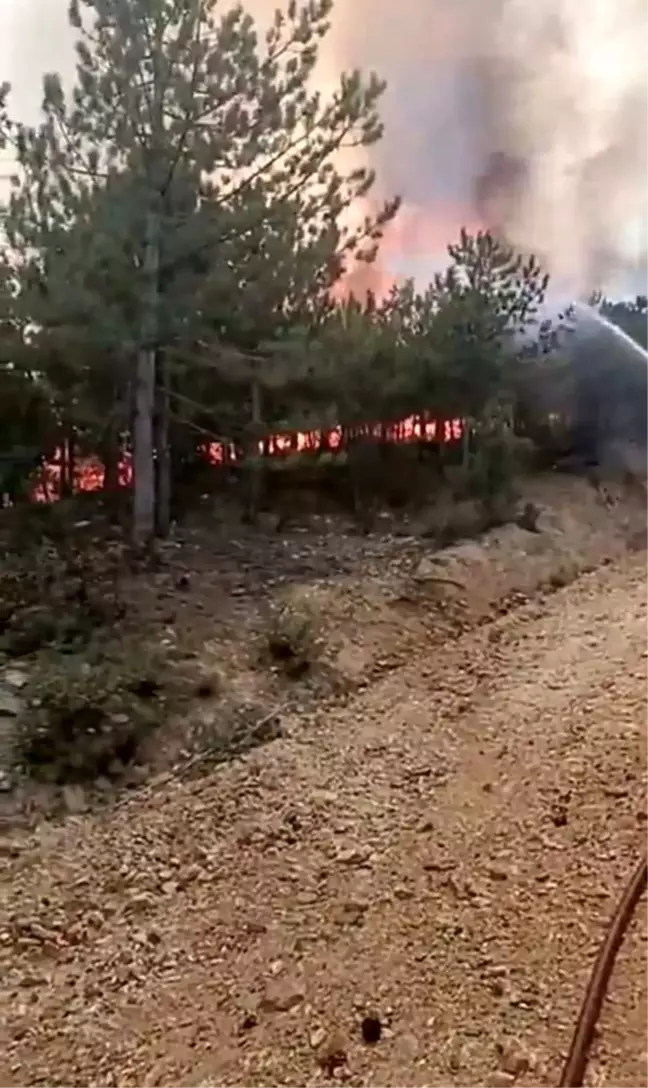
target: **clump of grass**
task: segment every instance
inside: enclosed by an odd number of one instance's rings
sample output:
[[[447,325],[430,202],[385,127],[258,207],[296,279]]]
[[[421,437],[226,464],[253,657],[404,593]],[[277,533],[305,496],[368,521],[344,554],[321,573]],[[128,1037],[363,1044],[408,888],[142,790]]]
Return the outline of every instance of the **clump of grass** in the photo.
[[[285,600],[277,603],[271,611],[262,639],[261,656],[274,667],[282,670],[287,676],[298,678],[309,672],[314,665],[319,655],[320,643],[316,618],[305,597]]]
[[[100,777],[118,778],[129,764],[135,763],[143,743],[157,727],[173,692],[167,657],[158,649],[140,647],[137,653],[129,646],[78,654],[42,654],[32,672],[24,696],[24,708],[18,720],[16,734],[16,762],[29,775],[38,779],[60,783],[89,783]]]

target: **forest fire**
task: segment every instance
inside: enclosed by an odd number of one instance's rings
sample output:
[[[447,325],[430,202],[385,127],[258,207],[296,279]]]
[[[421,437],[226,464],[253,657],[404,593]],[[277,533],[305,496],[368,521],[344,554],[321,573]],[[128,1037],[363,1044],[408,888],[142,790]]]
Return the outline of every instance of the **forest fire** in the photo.
[[[462,419],[433,418],[427,412],[419,415],[412,415],[396,422],[368,424],[354,428],[354,436],[369,438],[374,441],[400,444],[418,441],[445,445],[461,441],[464,429]],[[314,430],[275,433],[259,443],[259,455],[271,458],[287,457],[292,454],[342,453],[345,442],[343,430],[340,426],[326,430]],[[62,459],[60,448],[40,471],[38,481],[31,494],[32,500],[38,502],[52,502],[60,498]],[[91,492],[100,490],[104,487],[105,467],[97,456],[87,456],[75,459],[73,492]],[[243,451],[233,443],[214,441],[200,446],[200,454],[207,463],[216,467],[238,464],[242,459]],[[120,462],[118,476],[119,487],[131,487],[133,477],[131,453],[125,453]]]

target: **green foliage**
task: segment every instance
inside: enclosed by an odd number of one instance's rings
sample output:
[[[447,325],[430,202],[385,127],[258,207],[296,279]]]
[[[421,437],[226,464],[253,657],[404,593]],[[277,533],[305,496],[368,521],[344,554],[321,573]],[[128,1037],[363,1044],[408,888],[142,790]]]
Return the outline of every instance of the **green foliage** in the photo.
[[[214,0],[72,0],[69,17],[77,39],[77,80],[67,96],[56,73],[45,75],[41,122],[34,129],[9,121],[4,87],[0,94],[0,138],[13,145],[19,167],[4,221],[7,237],[0,294],[0,424],[7,404],[6,450],[25,448],[49,451],[65,437],[114,464],[125,432],[134,435],[137,490],[146,486],[152,509],[155,478],[159,506],[178,465],[189,463],[197,438],[226,437],[245,445],[250,513],[258,509],[262,482],[255,442],[275,428],[343,426],[351,484],[358,510],[384,474],[383,456],[360,434],[362,423],[401,417],[429,406],[438,417],[463,416],[477,429],[502,412],[513,418],[556,364],[552,329],[538,320],[548,279],[533,257],[522,257],[488,232],[463,233],[448,251],[449,267],[424,288],[406,281],[384,297],[336,301],[334,289],[350,262],[371,261],[399,202],[390,200],[364,220],[347,213],[372,194],[373,172],[363,167],[344,168],[346,150],[371,145],[381,137],[380,102],[385,85],[375,76],[348,72],[328,96],[312,86],[320,45],[329,28],[333,0],[291,0],[263,29],[238,5],[219,14]]]
[[[151,353],[156,353],[156,382],[167,391],[158,398],[158,421],[163,448],[175,403],[168,393],[216,403],[225,400],[227,385],[250,381],[249,351],[281,338],[295,322],[317,323],[331,310],[330,291],[348,260],[371,260],[385,224],[394,216],[398,201],[389,202],[355,228],[347,227],[344,214],[352,202],[369,194],[374,174],[364,167],[340,171],[338,152],[374,143],[382,133],[377,107],[385,85],[374,75],[346,72],[328,98],[311,88],[321,38],[328,32],[331,0],[292,1],[275,15],[265,34],[239,6],[217,17],[215,0],[182,3],[147,0],[72,0],[69,18],[77,37],[77,81],[69,97],[56,74],[44,76],[42,121],[35,129],[17,125],[11,134],[19,166],[5,222],[10,251],[16,255],[21,317],[37,327],[38,359],[50,377],[60,413],[68,424],[98,433],[99,445],[128,426],[135,384],[141,392],[135,412],[136,491],[148,486],[153,474]],[[211,346],[210,374],[194,364],[206,339]],[[291,381],[289,356],[277,367],[271,369]],[[238,349],[238,357],[223,359],[219,346]]]
[[[118,779],[139,754],[143,742],[156,727],[166,703],[159,677],[168,673],[169,664],[158,649],[128,646],[127,651],[123,646],[108,652],[104,646],[100,652],[65,657],[44,655],[33,670],[25,694],[25,707],[17,726],[16,761],[30,776],[60,783],[90,782],[100,776]]]
[[[549,330],[538,318],[549,280],[533,257],[525,260],[485,231],[471,237],[463,230],[458,243],[448,247],[450,265],[422,292],[410,281],[393,289],[380,303],[370,297],[364,305],[353,298],[335,311],[319,332],[315,385],[326,391],[334,406],[333,414],[345,424],[409,414],[428,404],[440,415],[458,415],[478,419],[498,401],[515,404],[523,374],[527,379],[543,357],[540,342]]]
[[[374,75],[365,82],[357,71],[343,76],[328,102],[309,88],[321,38],[326,34],[332,0],[319,0],[278,11],[265,37],[242,8],[234,7],[217,20],[214,0],[181,5],[140,0],[85,0],[71,4],[70,18],[77,35],[77,83],[68,101],[56,74],[44,77],[43,121],[36,130],[19,127],[15,141],[23,178],[14,190],[7,219],[8,236],[15,249],[36,251],[30,266],[41,312],[50,312],[56,323],[82,330],[87,342],[109,348],[139,343],[145,290],[143,260],[146,216],[153,211],[159,219],[160,299],[157,341],[192,343],[206,330],[231,342],[256,343],[261,330],[259,313],[276,315],[265,331],[268,336],[289,310],[310,312],[339,275],[346,254],[368,256],[395,205],[388,206],[354,232],[340,226],[340,215],[353,200],[368,193],[374,177],[364,168],[341,175],[330,161],[339,148],[373,143],[382,133],[376,107],[384,86]]]

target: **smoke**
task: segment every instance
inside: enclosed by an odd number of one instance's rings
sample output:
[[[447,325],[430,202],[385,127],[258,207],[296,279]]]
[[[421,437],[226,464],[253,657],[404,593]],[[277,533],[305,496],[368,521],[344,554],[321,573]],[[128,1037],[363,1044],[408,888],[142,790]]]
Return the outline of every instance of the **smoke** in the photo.
[[[402,273],[424,278],[444,261],[445,244],[455,238],[461,225],[492,227],[516,245],[542,255],[556,279],[575,293],[598,287],[644,289],[646,271],[647,163],[647,9],[643,0],[423,0],[338,0],[330,35],[324,45],[319,77],[324,87],[334,84],[342,68],[374,68],[389,81],[384,104],[385,138],[367,153],[379,176],[379,195],[401,194],[405,208],[386,239],[382,266],[373,270],[378,282]],[[65,27],[65,0],[3,0],[0,13],[0,74],[15,83],[14,112],[32,114],[38,103],[40,71],[49,68],[71,70],[71,42]],[[275,0],[249,0],[244,4],[263,21],[276,5]]]
[[[386,139],[370,153],[385,192],[400,191],[406,203],[410,228],[399,237],[394,254],[405,271],[410,260],[443,234],[452,239],[460,224],[477,221],[504,234],[513,243],[544,257],[555,278],[575,293],[634,282],[645,289],[647,190],[647,9],[644,0],[445,0],[356,0],[339,6],[330,45],[338,63],[374,67],[390,82],[385,104]]]

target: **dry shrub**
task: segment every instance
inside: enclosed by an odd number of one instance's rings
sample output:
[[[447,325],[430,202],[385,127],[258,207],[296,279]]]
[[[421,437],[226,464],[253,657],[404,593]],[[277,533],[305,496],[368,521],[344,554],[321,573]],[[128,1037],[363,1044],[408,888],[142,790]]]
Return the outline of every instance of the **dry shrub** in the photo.
[[[306,593],[294,591],[275,603],[270,612],[267,626],[262,637],[261,657],[272,666],[280,669],[290,677],[297,678],[309,672],[319,655],[320,647],[319,632],[320,628],[315,611]]]
[[[142,743],[156,727],[173,693],[169,660],[160,650],[129,646],[115,647],[108,650],[96,648],[92,653],[69,655],[46,653],[37,662],[24,693],[25,704],[16,726],[16,763],[31,777],[54,782],[90,782],[99,777],[118,778],[126,766],[136,760]]]

